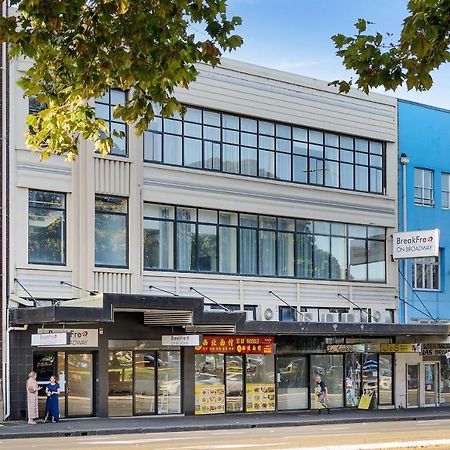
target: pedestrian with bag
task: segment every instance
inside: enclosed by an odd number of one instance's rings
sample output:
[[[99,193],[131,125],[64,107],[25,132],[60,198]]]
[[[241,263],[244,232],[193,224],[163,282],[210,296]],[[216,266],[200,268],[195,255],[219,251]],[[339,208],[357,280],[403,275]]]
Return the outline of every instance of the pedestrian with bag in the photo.
[[[26,384],[27,396],[27,406],[28,424],[36,424],[35,418],[36,420],[39,416],[38,409],[38,392],[41,388],[38,385],[37,380],[36,382],[37,374],[35,371],[31,371],[28,375],[28,379]]]
[[[321,377],[318,373],[315,377],[315,383],[316,381],[315,390],[316,398],[319,406],[318,413],[319,415],[323,411],[321,410],[325,408],[330,415],[331,411],[327,404],[327,400],[328,390],[326,384],[322,381]]]

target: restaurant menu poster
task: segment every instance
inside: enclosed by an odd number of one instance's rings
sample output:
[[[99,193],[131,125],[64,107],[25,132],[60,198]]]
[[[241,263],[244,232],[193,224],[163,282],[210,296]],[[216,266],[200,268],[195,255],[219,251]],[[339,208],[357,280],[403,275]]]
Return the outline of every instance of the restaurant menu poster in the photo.
[[[197,415],[206,414],[225,413],[225,385],[221,384],[216,385],[200,385],[195,387],[195,414]]]
[[[272,383],[268,384],[253,384],[249,383],[246,387],[246,396],[247,412],[275,411],[275,384]]]

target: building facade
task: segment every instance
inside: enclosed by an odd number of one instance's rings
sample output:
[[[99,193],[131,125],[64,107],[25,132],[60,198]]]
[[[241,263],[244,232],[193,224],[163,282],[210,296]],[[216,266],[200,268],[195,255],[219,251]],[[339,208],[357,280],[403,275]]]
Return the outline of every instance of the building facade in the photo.
[[[448,336],[447,326],[398,325],[398,268],[391,258],[392,235],[397,229],[397,107],[394,98],[353,92],[344,97],[323,82],[225,59],[218,69],[201,65],[198,80],[187,90],[176,93],[188,109],[183,117],[157,117],[143,136],[136,136],[133,130],[113,117],[113,106],[124,101],[127,93],[114,90],[95,102],[96,112],[111,128],[125,133],[106,158],[96,154],[91,143],[81,142],[78,160],[73,164],[55,156],[44,162],[24,147],[25,115],[40,108],[33,99],[24,98],[13,81],[10,90],[12,126],[10,177],[12,213],[9,233],[14,244],[10,266],[9,299],[12,330],[8,335],[8,412],[11,417],[24,416],[23,377],[32,367],[43,384],[55,372],[64,385],[63,408],[64,416],[118,416],[177,413],[191,414],[249,412],[315,408],[314,377],[318,374],[327,380],[332,407],[357,407],[363,391],[371,391],[380,407],[425,405],[418,338],[439,342]],[[162,344],[162,335],[202,336],[197,348]],[[51,331],[70,336],[70,344],[49,343],[42,335]],[[12,64],[11,77],[14,82],[26,67],[26,61]],[[408,378],[411,383],[394,390],[395,381]],[[405,341],[407,353],[399,353],[396,343]]]
[[[448,269],[450,263],[448,226],[450,217],[450,162],[447,155],[450,141],[450,111],[410,102],[399,100],[398,108],[399,114],[399,153],[405,164],[399,163],[400,190],[399,194],[400,218],[400,228],[408,230],[440,229],[440,249],[438,258],[416,259],[400,265],[400,298],[405,298],[407,303],[402,303],[402,320],[410,322],[417,321],[450,320],[450,294],[448,288],[450,280]],[[404,175],[406,179],[406,190],[403,191]],[[404,223],[405,218],[406,211],[406,228]]]

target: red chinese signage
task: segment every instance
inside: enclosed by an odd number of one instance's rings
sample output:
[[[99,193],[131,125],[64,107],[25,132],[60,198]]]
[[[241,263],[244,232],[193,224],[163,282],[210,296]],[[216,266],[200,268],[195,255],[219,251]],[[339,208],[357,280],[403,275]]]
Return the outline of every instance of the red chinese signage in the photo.
[[[195,347],[196,353],[225,353],[248,354],[274,354],[274,336],[210,336],[204,335],[203,338],[202,345]]]

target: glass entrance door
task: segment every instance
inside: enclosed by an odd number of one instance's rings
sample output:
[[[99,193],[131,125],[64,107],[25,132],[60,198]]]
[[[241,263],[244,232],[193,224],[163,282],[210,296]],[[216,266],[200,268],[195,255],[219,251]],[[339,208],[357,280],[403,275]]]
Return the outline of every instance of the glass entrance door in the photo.
[[[425,390],[425,406],[439,406],[439,394],[440,390],[439,381],[439,362],[432,362],[430,363],[425,363],[425,373],[424,371],[425,378],[424,382]]]
[[[419,365],[415,364],[409,365],[408,363],[406,372],[407,374],[407,407],[419,407]]]
[[[244,391],[243,368],[243,356],[239,355],[226,355],[225,359],[226,377],[225,375],[226,397],[226,412],[244,412]]]
[[[67,417],[80,416],[89,416],[93,415],[93,357],[91,353],[66,353],[66,366],[67,372],[65,393],[67,398]]]
[[[308,398],[309,394],[308,387],[308,362],[306,356],[279,356],[277,360],[278,380],[278,410],[289,410],[304,409],[308,408]]]

